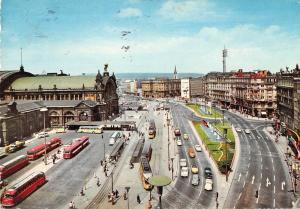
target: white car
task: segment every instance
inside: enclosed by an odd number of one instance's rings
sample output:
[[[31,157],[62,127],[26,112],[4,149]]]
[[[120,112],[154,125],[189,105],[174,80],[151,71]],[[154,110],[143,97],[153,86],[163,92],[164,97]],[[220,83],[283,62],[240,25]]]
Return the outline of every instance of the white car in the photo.
[[[48,137],[50,135],[46,132],[40,132],[39,134],[38,132],[38,137],[41,138]]]
[[[202,150],[201,146],[199,145],[195,145],[195,149],[197,152],[201,152]]]
[[[205,182],[205,190],[210,191],[212,191],[213,187],[213,183],[212,179],[206,179]]]
[[[189,173],[188,167],[182,167],[181,170],[181,177],[188,177]]]
[[[187,160],[185,159],[180,159],[180,167],[186,167],[187,165]]]
[[[199,185],[199,178],[198,174],[193,174],[192,176],[192,180],[191,184],[195,186]]]
[[[177,145],[180,146],[182,146],[182,142],[179,138],[177,141]]]
[[[240,128],[236,128],[236,132],[241,132],[241,129]]]
[[[250,130],[249,129],[245,129],[245,133],[248,134],[250,134]]]

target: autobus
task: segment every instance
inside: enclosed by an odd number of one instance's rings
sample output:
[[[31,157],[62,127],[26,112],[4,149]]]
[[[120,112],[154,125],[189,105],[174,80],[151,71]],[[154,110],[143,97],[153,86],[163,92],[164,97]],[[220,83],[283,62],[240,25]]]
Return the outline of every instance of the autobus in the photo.
[[[152,154],[152,150],[151,141],[145,141],[141,156],[146,157],[148,160],[149,161],[151,160]]]
[[[46,148],[46,152],[50,152],[52,150],[58,147],[62,144],[61,138],[57,137],[53,137],[55,138],[51,138],[45,145],[44,143],[36,146],[31,149],[27,151],[27,154],[28,160],[33,160],[37,159],[43,155],[44,155]]]
[[[3,179],[7,177],[21,169],[29,164],[29,162],[26,156],[25,155],[21,155],[9,161],[4,163],[5,164],[0,165],[0,179]]]
[[[148,133],[149,139],[154,139],[156,135],[156,128],[154,120],[150,120]]]
[[[140,159],[140,174],[144,189],[146,190],[150,190],[154,187],[148,182],[149,180],[152,176],[152,172],[149,162],[147,158],[142,156]]]
[[[115,132],[111,135],[111,136],[109,140],[109,145],[114,145],[117,140],[121,137],[121,133],[117,131]]]
[[[99,134],[103,133],[103,130],[101,126],[80,126],[80,127],[77,132],[80,133],[88,133],[95,134]]]
[[[27,197],[41,186],[46,182],[46,178],[44,172],[34,172],[20,181],[15,184],[8,189],[3,191],[3,192],[1,196],[1,200],[2,206],[9,207],[14,206],[16,205]]]
[[[82,137],[77,139],[76,139],[70,144],[65,146],[64,148],[63,157],[65,159],[69,159],[75,156],[76,155],[84,148],[89,144],[89,137],[85,136]]]

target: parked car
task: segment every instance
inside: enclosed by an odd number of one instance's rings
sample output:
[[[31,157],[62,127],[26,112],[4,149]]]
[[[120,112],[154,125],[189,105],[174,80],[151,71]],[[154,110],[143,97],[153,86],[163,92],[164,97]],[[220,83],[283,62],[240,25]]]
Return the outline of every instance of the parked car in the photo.
[[[188,177],[189,174],[188,167],[182,167],[181,170],[181,177]]]
[[[191,184],[195,186],[198,186],[199,184],[199,178],[198,174],[193,174],[192,176],[192,180]]]
[[[186,167],[187,165],[187,160],[185,159],[180,159],[180,167]]]
[[[179,138],[177,141],[177,145],[180,146],[182,146],[182,142]]]
[[[198,174],[199,170],[197,166],[196,165],[192,165],[191,170],[192,173],[194,174]]]
[[[188,140],[189,138],[188,134],[184,134],[183,137],[185,140]]]
[[[204,169],[204,175],[206,179],[212,179],[212,173],[211,168],[207,167]]]
[[[248,134],[250,134],[250,130],[249,129],[245,129],[245,133]]]
[[[197,152],[201,152],[202,150],[201,146],[199,145],[195,145],[195,149]]]
[[[241,129],[237,127],[236,130],[236,132],[241,132]]]
[[[179,128],[176,128],[174,131],[175,136],[181,136],[181,133]]]
[[[210,191],[212,191],[213,187],[213,183],[212,179],[206,179],[205,182],[205,190]]]

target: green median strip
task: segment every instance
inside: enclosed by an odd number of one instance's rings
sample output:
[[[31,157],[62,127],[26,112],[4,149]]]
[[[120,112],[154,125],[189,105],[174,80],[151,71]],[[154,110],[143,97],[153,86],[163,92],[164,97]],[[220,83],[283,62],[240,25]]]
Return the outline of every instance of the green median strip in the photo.
[[[213,109],[214,108],[207,107],[207,109],[210,113],[211,114],[206,114],[202,112],[199,110],[200,106],[201,105],[195,104],[187,104],[186,106],[190,108],[195,112],[196,112],[198,116],[202,117],[211,118],[221,118],[224,116],[221,113]]]

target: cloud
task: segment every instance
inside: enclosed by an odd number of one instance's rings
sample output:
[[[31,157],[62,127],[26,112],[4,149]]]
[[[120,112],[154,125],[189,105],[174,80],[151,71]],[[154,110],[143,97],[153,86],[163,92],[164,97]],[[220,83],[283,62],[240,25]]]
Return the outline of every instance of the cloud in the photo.
[[[171,1],[166,1],[159,10],[158,13],[161,16],[166,19],[171,19],[176,21],[193,20],[207,18],[216,15],[214,11],[214,6],[212,3],[207,0],[191,0],[181,1],[169,0]]]
[[[119,37],[106,36],[98,37],[91,37],[75,42],[70,40],[53,44],[37,45],[39,44],[32,45],[26,51],[26,62],[31,64],[31,66],[27,65],[28,69],[47,69],[47,71],[56,70],[59,64],[68,71],[72,72],[71,70],[80,72],[85,69],[89,72],[93,72],[100,65],[107,63],[114,66],[115,72],[140,72],[141,70],[145,72],[172,72],[172,68],[176,64],[179,72],[191,72],[206,73],[210,71],[222,71],[222,50],[225,44],[228,49],[227,67],[228,71],[241,68],[246,70],[267,69],[275,72],[286,66],[290,66],[294,67],[299,60],[300,48],[300,37],[292,35],[285,31],[277,25],[271,25],[267,27],[258,27],[254,25],[238,25],[230,28],[208,27],[200,28],[197,33],[189,36],[140,36],[125,43],[130,46],[130,50],[125,54],[121,48],[125,42]],[[7,66],[7,63],[14,63],[14,58],[18,56],[19,50],[5,51],[3,61],[3,66]],[[64,56],[67,50],[71,52],[69,56]],[[128,56],[132,62],[127,59],[123,59],[124,56]],[[49,62],[49,57],[56,62]],[[42,57],[40,51],[44,52]]]
[[[126,9],[122,9],[118,12],[118,16],[123,18],[132,17],[141,17],[142,15],[142,11],[140,9],[136,8],[124,8]]]

